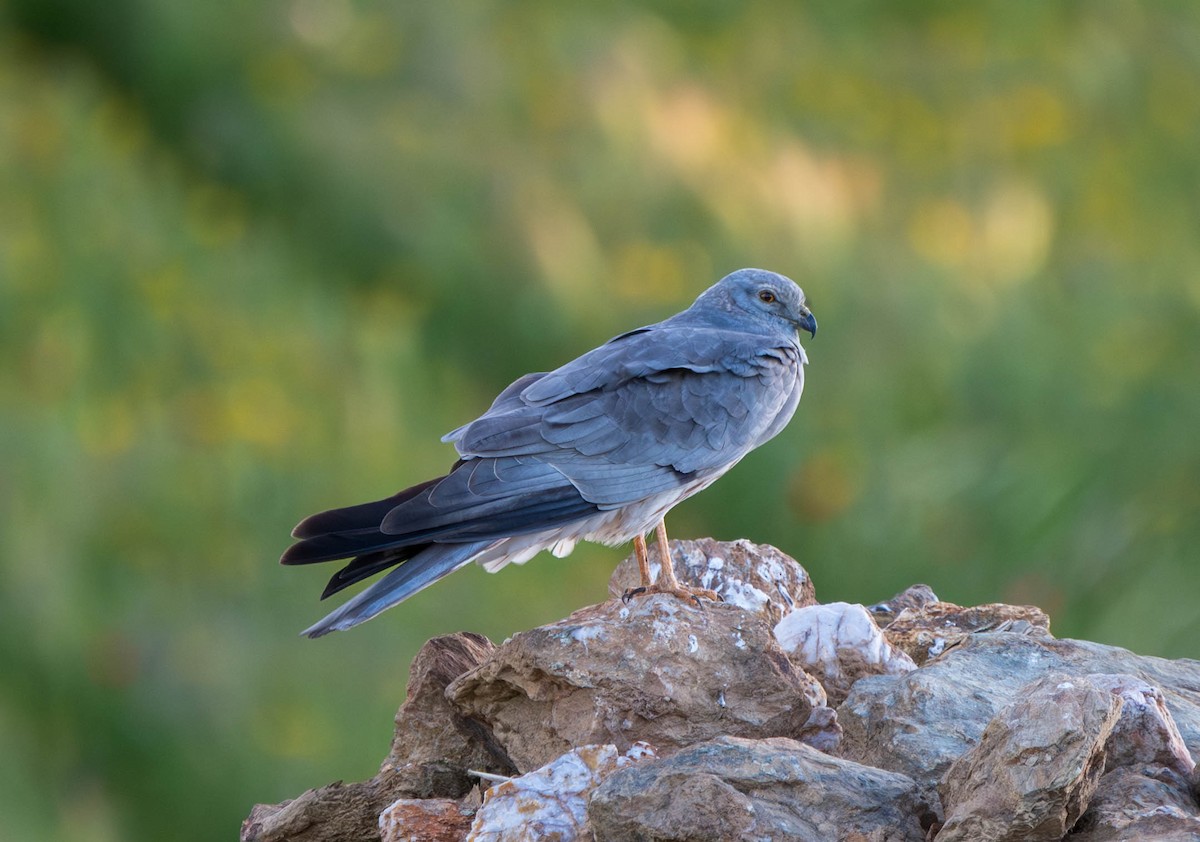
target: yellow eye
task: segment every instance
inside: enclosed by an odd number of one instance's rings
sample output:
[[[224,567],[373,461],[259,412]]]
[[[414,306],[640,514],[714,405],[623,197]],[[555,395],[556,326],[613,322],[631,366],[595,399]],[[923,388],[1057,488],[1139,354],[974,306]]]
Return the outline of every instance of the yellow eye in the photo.
[[[776,297],[774,293],[769,290],[763,290],[758,293],[758,298],[765,303],[770,304],[776,302]]]

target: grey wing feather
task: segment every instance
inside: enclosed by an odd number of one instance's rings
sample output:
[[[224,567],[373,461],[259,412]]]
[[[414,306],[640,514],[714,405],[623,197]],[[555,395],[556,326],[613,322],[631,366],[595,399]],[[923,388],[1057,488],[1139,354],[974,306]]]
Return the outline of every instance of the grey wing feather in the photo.
[[[589,502],[608,509],[680,486],[695,475],[724,470],[780,429],[794,411],[802,383],[799,346],[755,334],[689,327],[648,329],[623,336],[553,372],[535,377],[520,391],[514,383],[488,413],[457,431],[456,446],[464,459],[507,457],[524,458],[555,466]]]

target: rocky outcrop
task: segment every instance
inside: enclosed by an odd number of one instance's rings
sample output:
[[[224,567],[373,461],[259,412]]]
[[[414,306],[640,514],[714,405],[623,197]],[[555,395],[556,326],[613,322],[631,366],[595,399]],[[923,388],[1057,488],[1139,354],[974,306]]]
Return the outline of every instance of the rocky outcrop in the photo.
[[[578,745],[611,743],[624,750],[637,741],[648,742],[661,754],[723,735],[753,737],[798,736],[814,709],[825,704],[825,694],[818,682],[791,664],[761,618],[730,604],[698,605],[660,594],[632,599],[627,605],[618,599],[577,611],[565,620],[512,636],[482,665],[454,680],[447,695],[462,712],[488,723],[520,770],[535,769]]]
[[[941,602],[927,585],[914,586],[881,604],[817,604],[808,573],[777,549],[740,542],[705,541],[673,542],[673,562],[680,581],[718,591],[726,602],[698,604],[663,595],[619,598],[638,582],[633,560],[624,561],[609,586],[614,598],[496,645],[467,633],[431,640],[413,662],[407,698],[397,714],[395,738],[377,777],[359,784],[331,784],[279,805],[258,805],[243,825],[242,840],[329,842],[368,840],[681,840],[767,839],[862,840],[1200,840],[1197,757],[1200,753],[1200,662],[1144,657],[1115,647],[1051,637],[1047,615],[1032,606],[959,606]]]
[[[1200,662],[1184,659],[1174,661],[1137,655],[1121,648],[1083,641],[1062,640],[1013,632],[978,633],[916,670],[900,676],[870,676],[856,683],[837,712],[845,734],[839,753],[848,759],[905,774],[916,780],[926,794],[934,791],[953,761],[978,744],[988,723],[1001,709],[1017,699],[1027,685],[1050,672],[1082,677],[1097,673],[1129,673],[1161,691],[1166,708],[1178,728],[1189,755],[1200,756]]]

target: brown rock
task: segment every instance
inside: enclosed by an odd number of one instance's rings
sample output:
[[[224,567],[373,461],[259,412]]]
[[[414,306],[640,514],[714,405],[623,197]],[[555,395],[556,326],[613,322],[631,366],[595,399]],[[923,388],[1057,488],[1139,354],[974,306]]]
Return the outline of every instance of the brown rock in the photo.
[[[389,805],[401,798],[461,797],[475,785],[465,772],[469,768],[506,775],[516,771],[485,725],[455,710],[445,698],[445,686],[455,677],[483,661],[495,648],[484,636],[460,633],[429,640],[412,662],[407,698],[395,716],[396,732],[392,747],[378,774],[369,781],[350,784],[336,783],[306,792],[297,798],[278,805],[256,805],[241,827],[241,842],[350,842],[379,839],[378,815]]]
[[[724,601],[761,615],[772,626],[794,609],[816,604],[815,591],[810,577],[799,563],[775,547],[755,544],[747,540],[724,542],[707,539],[670,541],[675,573],[682,584],[715,590]],[[640,584],[640,575],[635,558],[631,555],[616,568],[609,582],[610,596],[617,597]],[[649,547],[652,574],[657,577],[660,564],[657,544]]]
[[[627,754],[620,754],[614,745],[591,745],[574,749],[537,770],[492,787],[487,792],[483,806],[477,811],[467,842],[524,842],[528,840],[554,840],[560,842],[594,839],[587,813],[587,799],[604,778],[623,766],[655,757],[653,752],[645,743],[638,743]]]
[[[634,598],[627,606],[615,600],[580,610],[564,620],[513,636],[484,664],[454,681],[446,692],[458,707],[488,723],[519,769],[535,769],[577,746],[612,743],[623,751],[638,740],[648,742],[661,754],[723,734],[760,737],[797,734],[825,697],[819,684],[787,661],[763,620],[731,604],[696,605],[665,594]]]
[[[797,666],[816,678],[823,685],[831,705],[838,704],[845,699],[851,686],[863,676],[879,674],[901,674],[917,668],[909,656],[891,646],[864,606],[838,602],[795,609],[774,627],[774,634],[782,649]]]
[[[1158,764],[1173,769],[1186,779],[1191,776],[1196,766],[1167,706],[1162,691],[1133,675],[1093,673],[1087,678],[1097,686],[1110,691],[1122,701],[1121,716],[1109,740],[1107,769],[1111,770],[1119,766]]]
[[[378,822],[381,842],[462,842],[470,829],[474,811],[463,808],[458,800],[433,798],[435,799],[400,799],[387,808],[379,817]]]
[[[813,842],[850,839],[877,842],[919,842],[926,838],[920,822],[925,807],[917,800],[915,783],[903,776],[832,758],[793,740],[779,738],[758,740],[725,737],[685,748],[669,758],[649,761],[612,773],[593,794],[588,810],[597,839],[615,842],[642,840],[795,840]]]
[[[1106,758],[1104,747],[1119,718],[1121,703],[1113,694],[1082,679],[1054,673],[1022,689],[1018,700],[1001,710],[987,726],[978,745],[952,764],[939,788],[946,818],[938,837],[939,842],[986,839],[1001,842],[1058,842],[1081,817],[1103,773]]]
[[[1187,659],[1173,661],[1134,654],[1126,650],[1085,641],[1032,637],[1016,633],[984,633],[973,635],[955,649],[902,676],[869,676],[856,683],[837,712],[844,734],[839,756],[869,765],[903,773],[916,780],[931,802],[937,795],[932,791],[951,763],[977,743],[986,725],[1001,708],[1017,698],[1023,686],[1051,671],[1082,677],[1094,673],[1130,673],[1161,689],[1168,708],[1190,752],[1195,756],[1200,748],[1200,662]]]
[[[404,795],[411,798],[462,797],[476,784],[466,773],[468,769],[506,775],[516,774],[516,769],[485,725],[456,709],[446,697],[446,687],[457,677],[487,660],[496,650],[495,645],[481,635],[465,632],[431,639],[424,645],[412,662],[405,702],[396,713],[394,736],[390,752],[382,767],[382,771],[395,770],[396,780],[403,781]]]
[[[1109,771],[1102,777],[1085,813],[1073,829],[1070,838],[1071,842],[1136,842],[1176,840],[1200,841],[1200,816],[1187,779],[1176,771],[1165,766],[1164,765],[1122,766]]]
[[[969,635],[984,632],[1009,632],[1049,637],[1049,618],[1041,609],[1034,606],[1013,606],[999,603],[965,607],[945,602],[933,602],[904,608],[886,627],[885,634],[892,644],[906,653],[919,665],[962,643]]]

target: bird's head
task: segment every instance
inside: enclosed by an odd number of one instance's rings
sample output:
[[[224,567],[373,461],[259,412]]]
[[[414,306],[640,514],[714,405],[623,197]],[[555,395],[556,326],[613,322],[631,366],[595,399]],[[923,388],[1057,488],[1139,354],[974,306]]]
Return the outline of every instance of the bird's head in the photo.
[[[696,306],[713,307],[741,316],[749,315],[756,321],[782,326],[791,331],[805,330],[815,337],[818,323],[806,303],[805,294],[799,286],[787,277],[766,270],[747,268],[729,274],[699,297]]]

